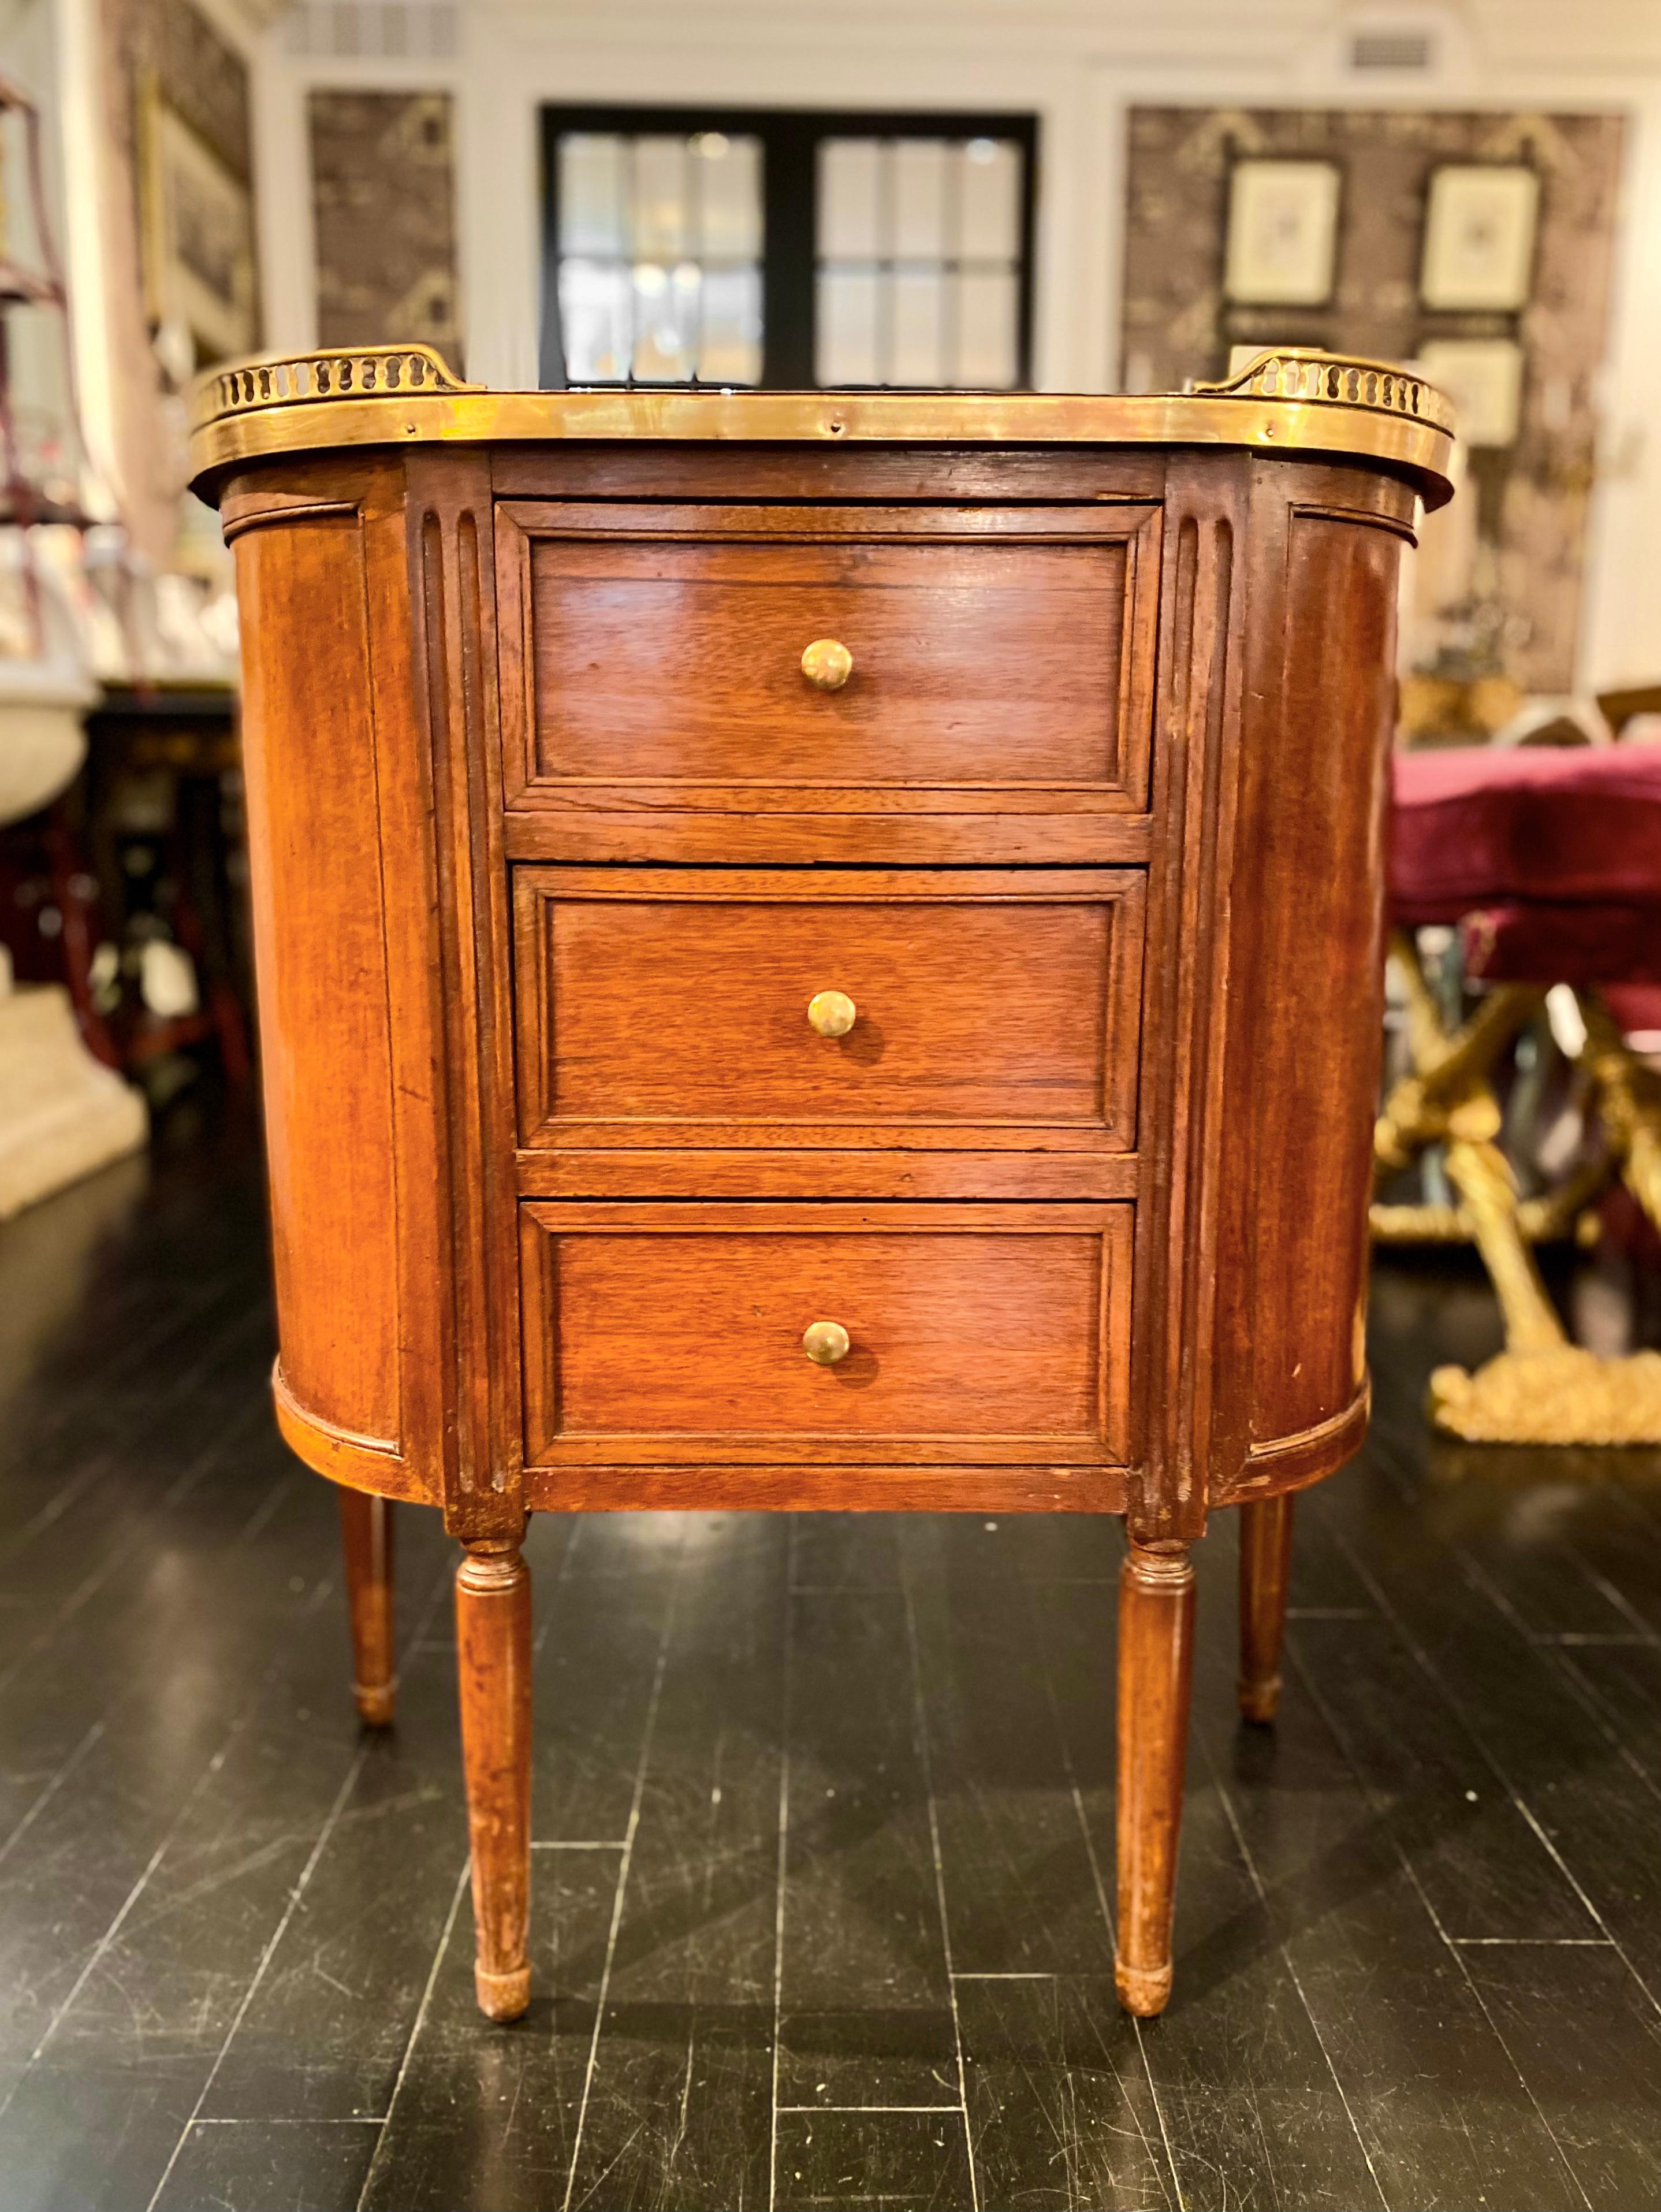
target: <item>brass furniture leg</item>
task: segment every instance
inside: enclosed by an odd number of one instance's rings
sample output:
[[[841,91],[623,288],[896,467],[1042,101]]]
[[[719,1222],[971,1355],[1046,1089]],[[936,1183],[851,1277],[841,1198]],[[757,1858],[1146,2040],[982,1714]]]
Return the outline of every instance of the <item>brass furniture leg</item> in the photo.
[[[530,1975],[527,1948],[530,1882],[530,1575],[517,1542],[498,1540],[470,1545],[457,1576],[458,1657],[476,1926],[476,1986],[479,2007],[491,2019],[505,2022],[521,2016],[529,2001]]]
[[[1193,1659],[1194,1572],[1186,1544],[1145,1547],[1132,1540],[1121,1571],[1118,1671],[1118,1782],[1117,1810],[1118,1909],[1117,1990],[1126,2009],[1141,2017],[1157,2015],[1168,2002],[1172,1982],[1172,1929]]]
[[[1240,1521],[1240,1665],[1238,1693],[1240,1713],[1249,1723],[1267,1723],[1275,1717],[1282,1687],[1281,1663],[1288,1588],[1294,1502],[1291,1492],[1242,1505]]]
[[[395,1686],[392,1504],[384,1498],[342,1487],[338,1497],[354,1662],[354,1695],[359,1716],[367,1726],[387,1726],[394,1717]]]

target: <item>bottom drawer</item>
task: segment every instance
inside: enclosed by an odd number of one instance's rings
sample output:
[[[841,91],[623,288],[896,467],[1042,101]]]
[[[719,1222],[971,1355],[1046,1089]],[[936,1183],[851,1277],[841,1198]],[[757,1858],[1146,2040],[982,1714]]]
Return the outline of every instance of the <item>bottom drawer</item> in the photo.
[[[1131,1206],[1127,1204],[616,1203],[529,1203],[521,1207],[526,1462],[530,1468],[599,1465],[899,1463],[1122,1466],[1127,1452]]]

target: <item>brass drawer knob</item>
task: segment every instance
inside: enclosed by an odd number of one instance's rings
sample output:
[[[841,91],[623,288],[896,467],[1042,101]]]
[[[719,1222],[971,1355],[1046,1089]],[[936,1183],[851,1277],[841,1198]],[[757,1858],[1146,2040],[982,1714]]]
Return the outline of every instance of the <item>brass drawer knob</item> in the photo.
[[[846,1328],[833,1321],[819,1321],[809,1325],[803,1334],[803,1346],[809,1359],[821,1365],[834,1364],[845,1358],[850,1350],[850,1338]]]
[[[845,1036],[853,1026],[857,1018],[857,1008],[853,1000],[842,992],[833,989],[818,992],[809,1002],[807,1012],[809,1025],[821,1036],[834,1038]]]
[[[839,690],[847,681],[853,669],[853,657],[846,646],[834,639],[819,639],[809,644],[803,652],[800,664],[803,674],[812,685],[824,691]]]

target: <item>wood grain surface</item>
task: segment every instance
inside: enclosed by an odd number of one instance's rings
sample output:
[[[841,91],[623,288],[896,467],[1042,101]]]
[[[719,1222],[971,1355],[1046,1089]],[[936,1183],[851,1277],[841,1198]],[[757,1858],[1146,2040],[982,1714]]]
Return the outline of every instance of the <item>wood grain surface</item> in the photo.
[[[1127,1150],[1132,1143],[1139,1023],[1143,878],[1129,872],[753,872],[520,868],[515,877],[521,1142],[528,1146],[896,1146]],[[854,1027],[840,1038],[816,1035],[806,1018],[809,999],[831,988],[856,1002]]]
[[[244,659],[243,751],[248,795],[249,852],[270,1152],[276,1271],[286,1373],[298,1399],[336,1425],[397,1449],[401,1438],[397,1188],[388,957],[379,868],[375,860],[376,770],[364,554],[355,510],[242,533],[236,541],[239,592],[248,637]]]
[[[530,1571],[518,1544],[502,1539],[470,1545],[456,1577],[457,1654],[476,1944],[474,1979],[479,2008],[492,2020],[505,2021],[519,2018],[529,2002],[530,1975],[527,1950],[530,1904],[530,1817],[531,1631]]]
[[[462,1540],[517,1536],[523,1527],[517,1258],[512,1166],[514,1116],[508,884],[501,842],[502,785],[498,685],[492,680],[495,635],[488,468],[482,454],[439,449],[410,456],[406,513],[417,662],[421,673],[426,763],[433,800],[434,943],[430,956],[444,1072],[445,1141],[440,1185],[450,1258],[437,1290],[453,1412],[439,1442],[446,1457],[446,1524]]]
[[[1118,1671],[1117,1796],[1118,1925],[1115,1974],[1120,2000],[1132,2014],[1149,2017],[1162,2012],[1173,1988],[1172,1934],[1193,1664],[1195,1572],[1185,1547],[1155,1550],[1131,1543],[1120,1572]]]
[[[1168,455],[1156,447],[1079,447],[827,446],[816,442],[751,445],[739,452],[700,441],[681,446],[564,441],[502,444],[491,451],[492,479],[498,501],[670,500],[729,506],[737,497],[791,506],[864,502],[937,507],[1075,503],[1146,507],[1162,497]],[[1397,491],[1409,515],[1414,495],[1400,485]]]
[[[354,1694],[360,1717],[369,1726],[390,1724],[395,1710],[394,1505],[389,1499],[343,1487],[338,1492],[343,1548],[354,1659]]]
[[[518,1188],[525,1197],[718,1198],[847,1198],[1118,1200],[1136,1197],[1141,1165],[1135,1153],[1052,1149],[934,1149],[904,1141],[898,1149],[846,1149],[851,1133],[846,1127],[819,1129],[812,1145],[781,1142],[759,1151],[752,1146],[612,1149],[563,1147],[522,1151],[517,1163]]]
[[[1253,1723],[1266,1723],[1276,1717],[1282,1686],[1281,1668],[1290,1575],[1294,1499],[1285,1494],[1241,1507],[1240,1524],[1240,1661],[1238,1694],[1242,1717]]]
[[[1118,1464],[1124,1460],[1130,1208],[1097,1206],[664,1205],[535,1204],[524,1207],[526,1462],[535,1465],[867,1462]],[[853,1343],[836,1366],[818,1366],[803,1352],[803,1330],[820,1319],[840,1322]]]
[[[952,812],[976,791],[991,805],[1086,811],[1136,812],[1144,802],[1154,600],[1148,544],[1157,544],[1158,509],[516,507],[501,508],[499,569],[503,613],[509,803],[535,803],[539,793],[602,804],[613,788],[653,805],[793,809],[804,804],[864,811],[874,790],[888,811]],[[853,672],[841,690],[820,691],[802,673],[803,649],[821,638],[836,638],[852,653]]]
[[[951,812],[894,812],[884,791],[873,787],[854,793],[802,788],[773,796],[785,804],[756,805],[755,792],[730,789],[724,795],[728,811],[690,811],[679,805],[680,795],[654,787],[609,787],[603,794],[558,794],[545,787],[507,815],[502,838],[509,858],[520,860],[733,866],[1145,866],[1153,844],[1148,816],[1065,811],[1068,793],[1048,793],[1043,811],[1017,804],[1026,793],[956,793]]]
[[[1278,464],[1258,494],[1282,553],[1257,599],[1243,738],[1240,832],[1267,895],[1237,903],[1233,969],[1241,993],[1223,1114],[1256,1171],[1231,1183],[1228,1243],[1240,1262],[1224,1269],[1233,1356],[1250,1370],[1250,1442],[1255,1445],[1337,1417],[1363,1384],[1367,1239],[1362,1231],[1372,1182],[1371,1121],[1378,1091],[1383,1032],[1383,897],[1399,537],[1386,520],[1366,511],[1339,471],[1300,472]],[[1258,672],[1276,690],[1272,714]]]

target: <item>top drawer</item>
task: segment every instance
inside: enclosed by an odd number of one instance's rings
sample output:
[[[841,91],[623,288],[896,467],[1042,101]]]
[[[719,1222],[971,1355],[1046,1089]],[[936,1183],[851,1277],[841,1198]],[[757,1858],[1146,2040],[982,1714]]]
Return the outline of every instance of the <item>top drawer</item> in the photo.
[[[882,812],[1137,812],[1146,807],[1159,510],[1145,506],[978,507],[724,507],[507,503],[498,513],[506,795],[510,807],[662,805],[687,810],[870,812],[875,793]],[[829,666],[804,670],[805,648],[829,642],[846,650],[818,657]]]

